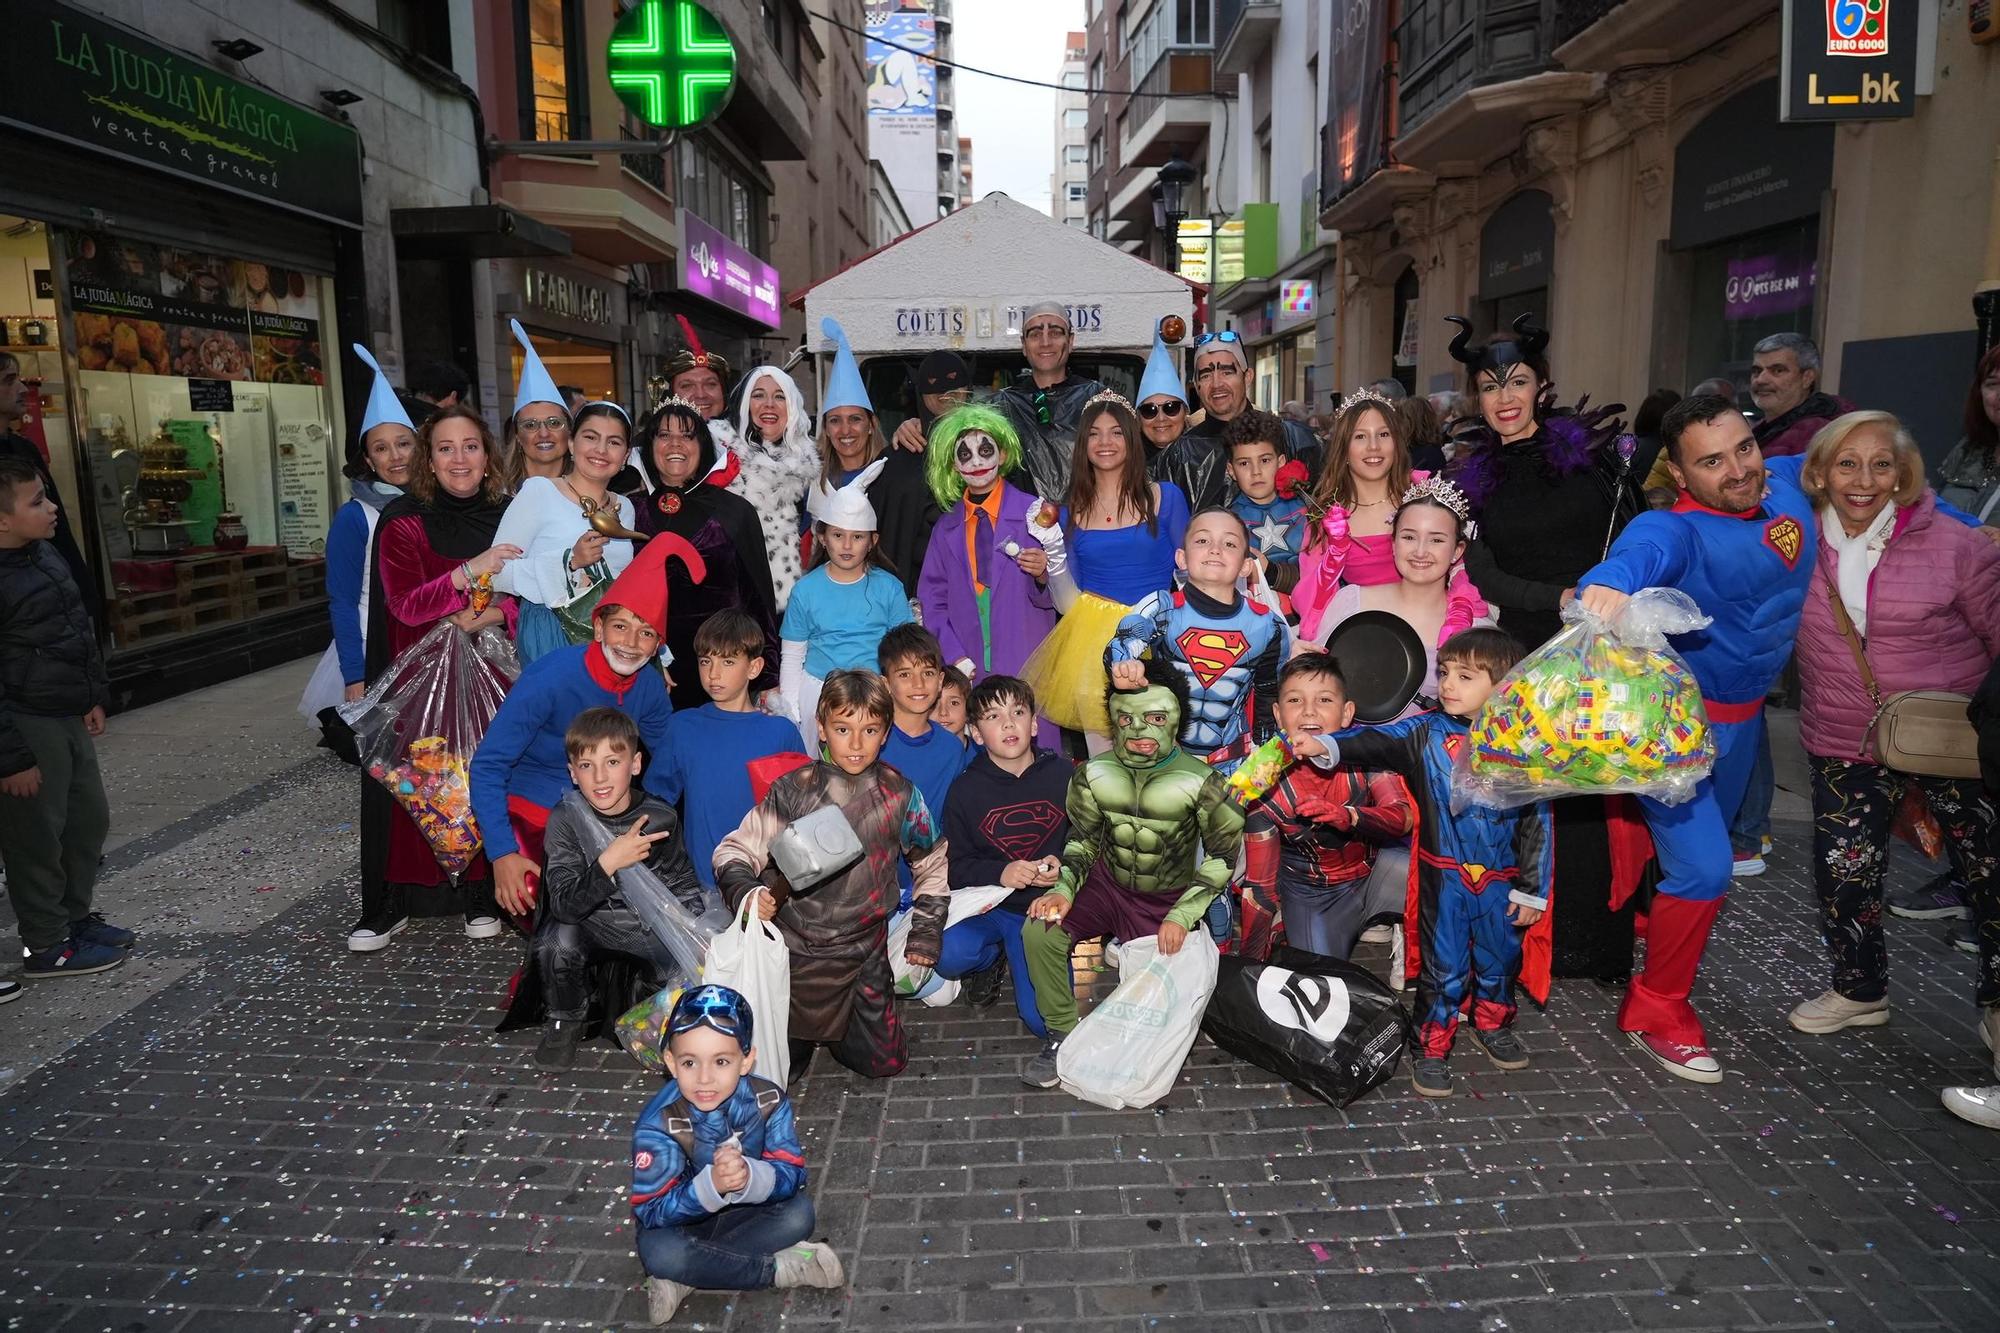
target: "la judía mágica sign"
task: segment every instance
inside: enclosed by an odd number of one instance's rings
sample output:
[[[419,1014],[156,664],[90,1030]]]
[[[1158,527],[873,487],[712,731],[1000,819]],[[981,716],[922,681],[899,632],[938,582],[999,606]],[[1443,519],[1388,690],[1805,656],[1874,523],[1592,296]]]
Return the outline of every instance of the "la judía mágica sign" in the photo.
[[[0,80],[0,120],[287,208],[358,227],[361,221],[359,144],[352,128],[218,72],[193,56],[163,47],[117,24],[50,0],[8,0],[10,28],[16,39],[6,78]]]

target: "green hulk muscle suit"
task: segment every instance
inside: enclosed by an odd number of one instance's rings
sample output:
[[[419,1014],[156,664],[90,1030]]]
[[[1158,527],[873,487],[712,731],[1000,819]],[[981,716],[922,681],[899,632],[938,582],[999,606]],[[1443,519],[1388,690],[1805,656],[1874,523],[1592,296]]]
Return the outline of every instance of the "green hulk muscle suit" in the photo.
[[[1174,954],[1231,876],[1242,840],[1244,817],[1228,796],[1222,775],[1179,749],[1178,738],[1186,707],[1185,685],[1172,666],[1148,660],[1144,688],[1107,694],[1114,744],[1110,754],[1088,761],[1071,779],[1066,800],[1073,833],[1064,848],[1062,873],[1054,889],[1033,904],[1023,929],[1026,956],[1043,1017],[1053,1036],[1066,1035],[1078,1023],[1069,956],[1075,940],[1107,935],[1128,940],[1158,934],[1161,953]]]

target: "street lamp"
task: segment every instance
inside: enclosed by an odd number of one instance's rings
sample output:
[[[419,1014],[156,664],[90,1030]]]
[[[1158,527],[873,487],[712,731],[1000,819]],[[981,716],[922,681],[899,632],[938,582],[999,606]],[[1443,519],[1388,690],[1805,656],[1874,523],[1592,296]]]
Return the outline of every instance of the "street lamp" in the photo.
[[[1178,242],[1180,224],[1187,215],[1187,193],[1197,174],[1193,166],[1175,153],[1159,168],[1151,193],[1156,231],[1168,242],[1168,251],[1173,267],[1179,269]]]

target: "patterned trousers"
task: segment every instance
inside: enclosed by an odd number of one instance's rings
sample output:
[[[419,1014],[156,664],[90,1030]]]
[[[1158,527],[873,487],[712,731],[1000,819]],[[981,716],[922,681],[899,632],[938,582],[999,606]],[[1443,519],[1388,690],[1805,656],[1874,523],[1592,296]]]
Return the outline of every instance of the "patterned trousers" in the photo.
[[[1967,887],[1973,929],[1981,950],[1975,998],[1982,1007],[2000,1004],[2000,816],[1978,781],[1912,776],[1870,763],[1811,756],[1815,886],[1821,910],[1821,927],[1831,961],[1833,990],[1858,1002],[1883,998],[1888,974],[1882,919],[1885,870],[1892,820],[1911,783],[1917,785],[1943,830],[1951,866]]]

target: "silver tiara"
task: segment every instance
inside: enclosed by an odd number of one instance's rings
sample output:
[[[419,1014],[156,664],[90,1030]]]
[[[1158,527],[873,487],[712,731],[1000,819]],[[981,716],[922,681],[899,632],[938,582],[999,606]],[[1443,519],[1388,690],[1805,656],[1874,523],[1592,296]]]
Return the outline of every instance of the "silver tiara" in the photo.
[[[671,408],[679,408],[687,410],[699,418],[702,414],[700,409],[690,401],[670,393],[658,399],[654,408],[654,412],[661,412]]]
[[[1376,404],[1385,409],[1393,409],[1393,402],[1371,387],[1365,386],[1347,395],[1340,403],[1336,413],[1345,413],[1359,404],[1368,403]]]
[[[1133,410],[1132,403],[1124,396],[1108,388],[1102,390],[1087,400],[1084,406],[1088,407],[1101,402],[1110,402],[1122,407],[1129,412]]]
[[[1475,537],[1477,526],[1472,517],[1470,503],[1463,491],[1452,482],[1438,475],[1430,475],[1416,481],[1405,490],[1400,504],[1406,505],[1420,499],[1431,501],[1451,511],[1460,521],[1464,538],[1469,541]]]

